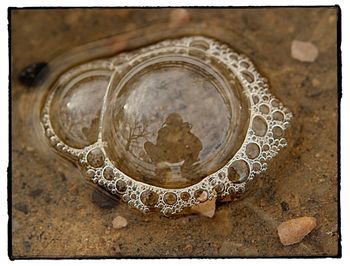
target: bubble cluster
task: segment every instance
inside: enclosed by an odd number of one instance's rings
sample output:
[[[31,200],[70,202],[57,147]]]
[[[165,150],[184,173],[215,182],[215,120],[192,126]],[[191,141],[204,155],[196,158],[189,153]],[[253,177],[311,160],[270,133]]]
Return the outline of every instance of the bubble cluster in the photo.
[[[103,60],[97,60],[74,67],[61,75],[56,84],[52,85],[41,113],[41,121],[44,133],[52,147],[58,152],[70,158],[80,164],[84,170],[86,179],[99,185],[111,193],[120,197],[123,201],[145,213],[155,209],[167,216],[180,212],[184,209],[216,197],[220,198],[233,194],[243,193],[247,183],[258,174],[267,169],[267,163],[287,144],[284,133],[290,122],[292,115],[269,91],[267,80],[260,75],[247,57],[236,53],[226,45],[210,38],[199,36],[192,36],[179,39],[167,40],[134,51],[122,53],[111,58]],[[249,124],[246,132],[240,132],[244,137],[239,148],[223,167],[205,177],[201,181],[183,188],[165,188],[139,181],[118,169],[106,150],[107,143],[102,137],[103,125],[102,121],[108,106],[105,106],[109,88],[105,88],[104,99],[89,120],[84,121],[85,125],[91,124],[96,132],[90,135],[87,127],[83,128],[84,136],[89,136],[89,144],[70,145],[62,139],[63,131],[57,134],[60,130],[52,120],[57,116],[51,108],[52,102],[57,101],[57,90],[71,81],[84,72],[84,79],[88,80],[91,70],[91,77],[103,74],[104,79],[96,85],[107,84],[105,77],[112,79],[109,83],[113,85],[113,76],[132,72],[133,68],[154,58],[163,57],[174,58],[174,53],[188,63],[187,58],[198,61],[215,71],[223,66],[230,76],[235,78],[231,83],[239,83],[242,93],[247,96],[249,103],[247,108]],[[90,139],[97,136],[95,142],[90,143]],[[95,113],[101,116],[98,120]]]

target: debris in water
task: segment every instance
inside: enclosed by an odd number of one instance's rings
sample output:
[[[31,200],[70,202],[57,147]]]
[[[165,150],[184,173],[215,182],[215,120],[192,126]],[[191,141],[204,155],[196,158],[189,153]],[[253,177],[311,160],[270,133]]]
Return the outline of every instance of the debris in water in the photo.
[[[318,55],[318,49],[313,43],[309,42],[297,41],[299,40],[293,40],[291,47],[291,55],[293,58],[303,62],[314,62],[316,59]]]
[[[193,212],[197,213],[206,217],[212,218],[214,216],[216,207],[216,196],[214,196],[211,200],[207,200],[198,204],[199,205],[193,205],[191,208]],[[205,196],[206,196],[206,192],[202,192],[202,194],[199,198],[199,199]]]
[[[32,86],[36,86],[41,84],[41,83],[46,77],[49,71],[49,67],[48,63],[44,62],[39,62],[30,65],[24,68],[20,73],[18,77],[18,80],[24,85],[29,87]]]
[[[94,204],[103,209],[111,209],[117,206],[117,201],[116,201],[110,197],[98,190],[94,190],[91,195],[91,200]]]
[[[295,244],[301,242],[303,238],[313,230],[316,226],[316,219],[313,217],[299,217],[301,218],[292,219],[282,223],[277,227],[279,237],[282,244],[286,246],[289,245]]]

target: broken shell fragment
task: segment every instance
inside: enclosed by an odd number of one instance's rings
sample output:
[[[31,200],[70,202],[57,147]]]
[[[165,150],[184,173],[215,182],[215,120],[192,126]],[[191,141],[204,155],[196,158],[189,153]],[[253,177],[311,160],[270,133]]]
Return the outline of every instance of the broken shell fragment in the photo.
[[[144,213],[157,209],[168,216],[190,208],[209,217],[215,214],[215,201],[238,195],[244,191],[246,184],[258,174],[267,169],[267,161],[276,155],[281,148],[287,145],[284,133],[293,115],[270,93],[266,79],[259,74],[249,59],[216,40],[202,36],[193,36],[166,40],[131,51],[116,54],[108,58],[94,60],[72,66],[52,79],[52,83],[45,83],[43,89],[50,92],[44,98],[41,113],[41,123],[45,134],[51,145],[59,153],[78,163],[86,173],[88,179]],[[104,42],[110,45],[114,42]]]

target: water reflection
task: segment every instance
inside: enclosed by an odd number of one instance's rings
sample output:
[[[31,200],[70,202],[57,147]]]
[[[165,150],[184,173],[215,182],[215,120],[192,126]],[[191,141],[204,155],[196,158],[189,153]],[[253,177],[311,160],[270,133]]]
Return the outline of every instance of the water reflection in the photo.
[[[102,123],[102,138],[105,144],[105,150],[114,165],[123,172],[136,180],[149,184],[169,188],[178,188],[190,186],[201,181],[204,177],[220,168],[237,150],[241,143],[242,132],[245,132],[242,122],[250,121],[241,114],[242,107],[233,90],[206,70],[185,62],[164,62],[146,67],[121,83],[120,87],[116,86],[116,91],[111,91],[106,104],[107,108]]]
[[[164,185],[170,185],[176,183],[180,183],[183,181],[188,181],[189,175],[186,179],[182,173],[187,171],[199,161],[199,154],[203,147],[201,141],[195,134],[190,131],[192,127],[190,123],[184,121],[179,113],[170,113],[167,117],[161,128],[158,131],[158,135],[155,144],[149,141],[145,142],[144,149],[152,162],[156,167],[156,173],[163,177],[160,181]]]

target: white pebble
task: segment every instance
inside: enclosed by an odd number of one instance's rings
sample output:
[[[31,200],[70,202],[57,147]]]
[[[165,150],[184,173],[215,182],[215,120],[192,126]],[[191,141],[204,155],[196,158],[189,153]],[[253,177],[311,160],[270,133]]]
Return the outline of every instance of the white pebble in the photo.
[[[291,55],[293,58],[303,62],[314,62],[316,59],[318,55],[318,49],[315,45],[310,42],[306,42],[295,40],[292,42],[291,49]]]
[[[121,216],[118,216],[114,218],[112,222],[113,228],[118,229],[126,227],[128,223],[126,219],[125,218]]]

